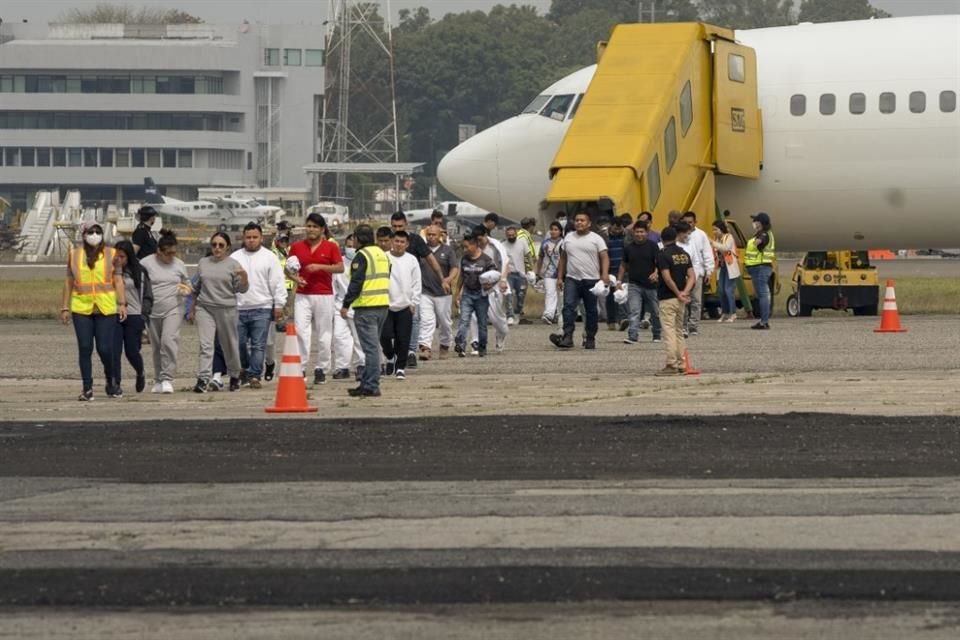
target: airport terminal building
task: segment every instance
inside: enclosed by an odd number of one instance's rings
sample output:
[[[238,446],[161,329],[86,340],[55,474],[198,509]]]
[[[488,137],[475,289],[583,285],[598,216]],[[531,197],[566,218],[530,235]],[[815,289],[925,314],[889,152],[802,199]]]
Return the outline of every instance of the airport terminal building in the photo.
[[[324,85],[323,28],[305,25],[273,26],[246,23],[234,25],[4,24],[0,24],[0,194],[21,210],[27,210],[36,190],[79,188],[84,201],[122,202],[143,200],[143,179],[149,175],[170,197],[194,199],[200,186],[304,189],[310,185],[302,167],[317,160],[318,132]]]

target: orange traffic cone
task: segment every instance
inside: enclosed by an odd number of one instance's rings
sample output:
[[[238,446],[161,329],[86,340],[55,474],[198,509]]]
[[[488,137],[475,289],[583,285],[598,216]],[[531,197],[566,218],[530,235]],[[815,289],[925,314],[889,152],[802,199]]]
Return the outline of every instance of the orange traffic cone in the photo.
[[[278,377],[279,378],[275,402],[275,406],[265,408],[266,413],[302,413],[317,412],[319,408],[307,406],[306,386],[302,373],[299,351],[294,323],[288,322],[284,350]]]
[[[881,326],[873,331],[876,333],[900,333],[907,331],[901,327],[896,301],[893,280],[887,280],[881,319]]]
[[[691,367],[689,356],[687,350],[684,351],[684,355],[685,375],[700,375],[701,371],[700,370],[696,370]]]

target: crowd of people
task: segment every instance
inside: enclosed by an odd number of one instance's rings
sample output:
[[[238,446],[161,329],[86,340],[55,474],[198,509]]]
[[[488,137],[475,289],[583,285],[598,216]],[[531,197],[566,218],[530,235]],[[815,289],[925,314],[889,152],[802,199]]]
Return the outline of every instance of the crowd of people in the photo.
[[[176,234],[168,230],[152,233],[156,212],[145,206],[139,212],[141,222],[131,238],[106,247],[102,227],[94,221],[82,225],[83,244],[71,251],[63,295],[61,321],[73,324],[77,338],[82,386],[80,401],[93,400],[92,354],[95,349],[104,367],[106,396],[123,397],[121,359],[124,355],[136,374],[135,391],[144,392],[148,378],[140,347],[144,333],[153,347],[153,393],[173,394],[178,365],[181,322],[196,324],[200,344],[194,393],[259,388],[276,374],[276,335],[293,321],[304,377],[312,370],[314,385],[353,378],[352,397],[379,396],[382,375],[402,380],[421,362],[452,357],[487,356],[489,323],[494,329],[493,349],[502,353],[513,325],[531,323],[523,314],[527,291],[532,285],[544,291],[543,323],[560,325],[549,341],[561,350],[573,349],[577,320],[583,320],[582,348],[594,350],[602,316],[610,329],[625,330],[624,344],[638,344],[641,330],[650,329],[653,342],[665,342],[666,363],[658,375],[684,374],[685,338],[698,335],[704,283],[717,270],[723,323],[736,321],[736,290],[741,276],[735,241],[723,221],[713,222],[712,238],[698,228],[696,213],[672,212],[667,227],[654,232],[650,213],[617,216],[601,235],[589,211],[578,211],[568,223],[564,214],[551,223],[542,242],[534,242],[536,222],[530,217],[505,230],[505,242],[491,236],[500,219],[493,213],[458,243],[451,242],[439,213],[421,232],[412,231],[403,212],[394,213],[388,226],[360,225],[339,245],[319,213],[306,216],[303,238],[292,242],[290,226],[282,223],[268,249],[261,226],[252,222],[243,229],[242,246],[234,251],[229,233],[212,233],[207,251],[192,277],[179,257]],[[744,262],[755,284],[761,315],[753,329],[769,329],[769,281],[774,245],[769,216],[754,215],[755,234],[746,245]],[[459,321],[454,331],[454,308],[459,308]]]

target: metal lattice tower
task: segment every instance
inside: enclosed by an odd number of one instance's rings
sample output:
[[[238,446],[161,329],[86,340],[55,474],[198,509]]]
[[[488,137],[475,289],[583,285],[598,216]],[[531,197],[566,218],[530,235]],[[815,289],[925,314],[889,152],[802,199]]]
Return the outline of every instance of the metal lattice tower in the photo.
[[[398,162],[399,158],[394,59],[390,19],[391,13],[390,0],[384,1],[386,12],[382,16],[378,12],[380,3],[351,0],[329,0],[328,25],[326,40],[326,58],[329,64],[324,99],[321,132],[320,161],[344,163],[357,162]],[[351,66],[351,58],[354,46],[364,41],[385,58],[389,68],[389,86],[385,89],[370,86],[369,79],[354,76]],[[351,96],[369,98],[366,102],[374,113],[364,113],[368,124],[366,133],[351,127]],[[346,197],[346,174],[337,173],[335,198],[339,201]]]

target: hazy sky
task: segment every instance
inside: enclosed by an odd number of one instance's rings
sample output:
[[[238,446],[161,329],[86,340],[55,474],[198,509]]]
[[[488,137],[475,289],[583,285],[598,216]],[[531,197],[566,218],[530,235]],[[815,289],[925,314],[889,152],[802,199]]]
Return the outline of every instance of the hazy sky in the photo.
[[[293,23],[320,23],[326,18],[328,0],[117,0],[116,4],[126,4],[134,7],[151,6],[178,8],[199,16],[208,22],[234,23],[246,19],[252,22]],[[23,20],[46,22],[54,20],[67,8],[94,6],[105,0],[0,0],[0,18],[10,22]],[[873,4],[896,15],[910,15],[960,13],[960,0],[872,0]],[[446,13],[480,9],[485,11],[497,4],[511,4],[503,0],[391,0],[391,8],[394,13],[403,8],[426,6],[436,18]],[[547,12],[551,0],[517,0],[516,3],[536,6],[542,12]],[[385,5],[387,0],[381,0],[380,5]]]

